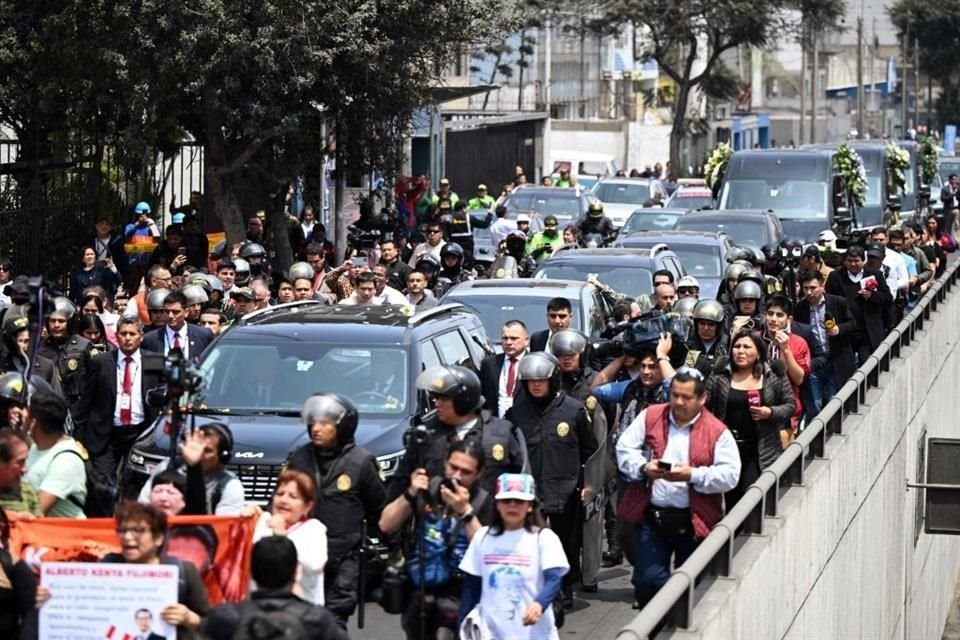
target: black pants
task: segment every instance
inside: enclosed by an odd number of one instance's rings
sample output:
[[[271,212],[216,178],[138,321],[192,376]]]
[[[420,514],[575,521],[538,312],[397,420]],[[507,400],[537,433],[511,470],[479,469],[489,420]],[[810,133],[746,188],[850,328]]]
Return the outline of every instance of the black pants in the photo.
[[[410,582],[410,598],[402,618],[402,625],[408,640],[436,640],[441,629],[448,630],[446,637],[456,637],[459,608],[459,597],[462,582],[454,579],[450,584],[439,587],[429,588],[424,591],[417,590]],[[421,600],[424,604],[425,612],[423,624],[424,628],[421,636]]]
[[[133,445],[146,427],[146,423],[122,427],[115,427],[111,430],[109,447],[105,453],[92,460],[93,466],[116,486],[118,482],[117,475],[121,465],[128,455]]]
[[[561,542],[571,570],[564,576],[563,582],[564,588],[569,588],[581,579],[580,562],[580,554],[582,543],[582,531],[581,502],[579,498],[579,491],[574,491],[568,499],[562,512],[546,514],[549,526],[559,538]]]
[[[334,614],[344,626],[358,604],[359,558],[356,551],[351,551],[344,554],[331,554],[324,569],[324,589],[325,607]]]
[[[741,458],[741,471],[738,483],[736,487],[725,494],[724,500],[726,512],[729,512],[734,506],[743,496],[747,488],[759,479],[760,471],[758,455],[756,451],[757,443],[752,443],[744,447],[738,447]]]

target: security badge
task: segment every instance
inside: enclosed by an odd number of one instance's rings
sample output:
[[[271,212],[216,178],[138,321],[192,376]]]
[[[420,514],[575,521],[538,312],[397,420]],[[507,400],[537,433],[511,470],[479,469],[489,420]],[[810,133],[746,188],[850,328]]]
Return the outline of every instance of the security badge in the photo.
[[[348,491],[351,487],[351,480],[349,475],[345,474],[341,474],[337,479],[336,485],[338,490],[343,491]]]
[[[504,447],[500,444],[495,444],[492,448],[491,455],[495,461],[501,461],[504,459],[505,455]]]
[[[597,401],[595,397],[591,395],[584,402],[585,406],[589,411],[593,411],[597,405]]]
[[[67,366],[68,370],[73,371],[77,370],[79,363],[77,359],[72,358],[67,361]]]
[[[562,438],[567,436],[570,430],[568,423],[564,422],[560,422],[557,427],[557,432],[558,436]]]

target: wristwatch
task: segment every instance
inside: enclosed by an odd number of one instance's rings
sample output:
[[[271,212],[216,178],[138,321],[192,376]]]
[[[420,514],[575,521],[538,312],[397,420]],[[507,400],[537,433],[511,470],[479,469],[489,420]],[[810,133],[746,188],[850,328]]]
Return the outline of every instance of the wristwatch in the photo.
[[[472,519],[476,517],[476,515],[472,507],[470,507],[458,518],[461,523],[465,525],[469,523]]]
[[[657,358],[657,362],[667,360],[665,361],[670,361],[670,358],[666,356],[658,356]]]

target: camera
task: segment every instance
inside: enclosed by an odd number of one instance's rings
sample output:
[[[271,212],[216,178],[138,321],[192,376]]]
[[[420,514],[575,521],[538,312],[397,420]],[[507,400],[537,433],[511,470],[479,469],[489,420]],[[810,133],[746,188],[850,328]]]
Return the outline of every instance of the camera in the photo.
[[[380,230],[364,230],[355,225],[350,225],[347,229],[348,233],[347,238],[348,244],[358,250],[367,250],[374,249],[379,243],[382,235]]]
[[[203,388],[203,379],[198,369],[184,356],[182,351],[178,349],[171,349],[166,357],[160,354],[143,355],[143,372],[158,374],[166,384],[164,400],[177,400],[185,394],[196,394]]]

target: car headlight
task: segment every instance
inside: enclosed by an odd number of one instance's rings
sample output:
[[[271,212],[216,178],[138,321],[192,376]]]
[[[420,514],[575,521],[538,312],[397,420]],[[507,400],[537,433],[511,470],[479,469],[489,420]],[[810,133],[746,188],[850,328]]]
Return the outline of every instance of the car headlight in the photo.
[[[402,450],[398,452],[382,456],[377,458],[381,478],[385,480],[396,472],[400,462],[404,455],[405,451]]]
[[[152,475],[160,463],[167,459],[165,456],[154,455],[145,453],[133,448],[128,456],[129,467],[134,471],[148,475]]]

